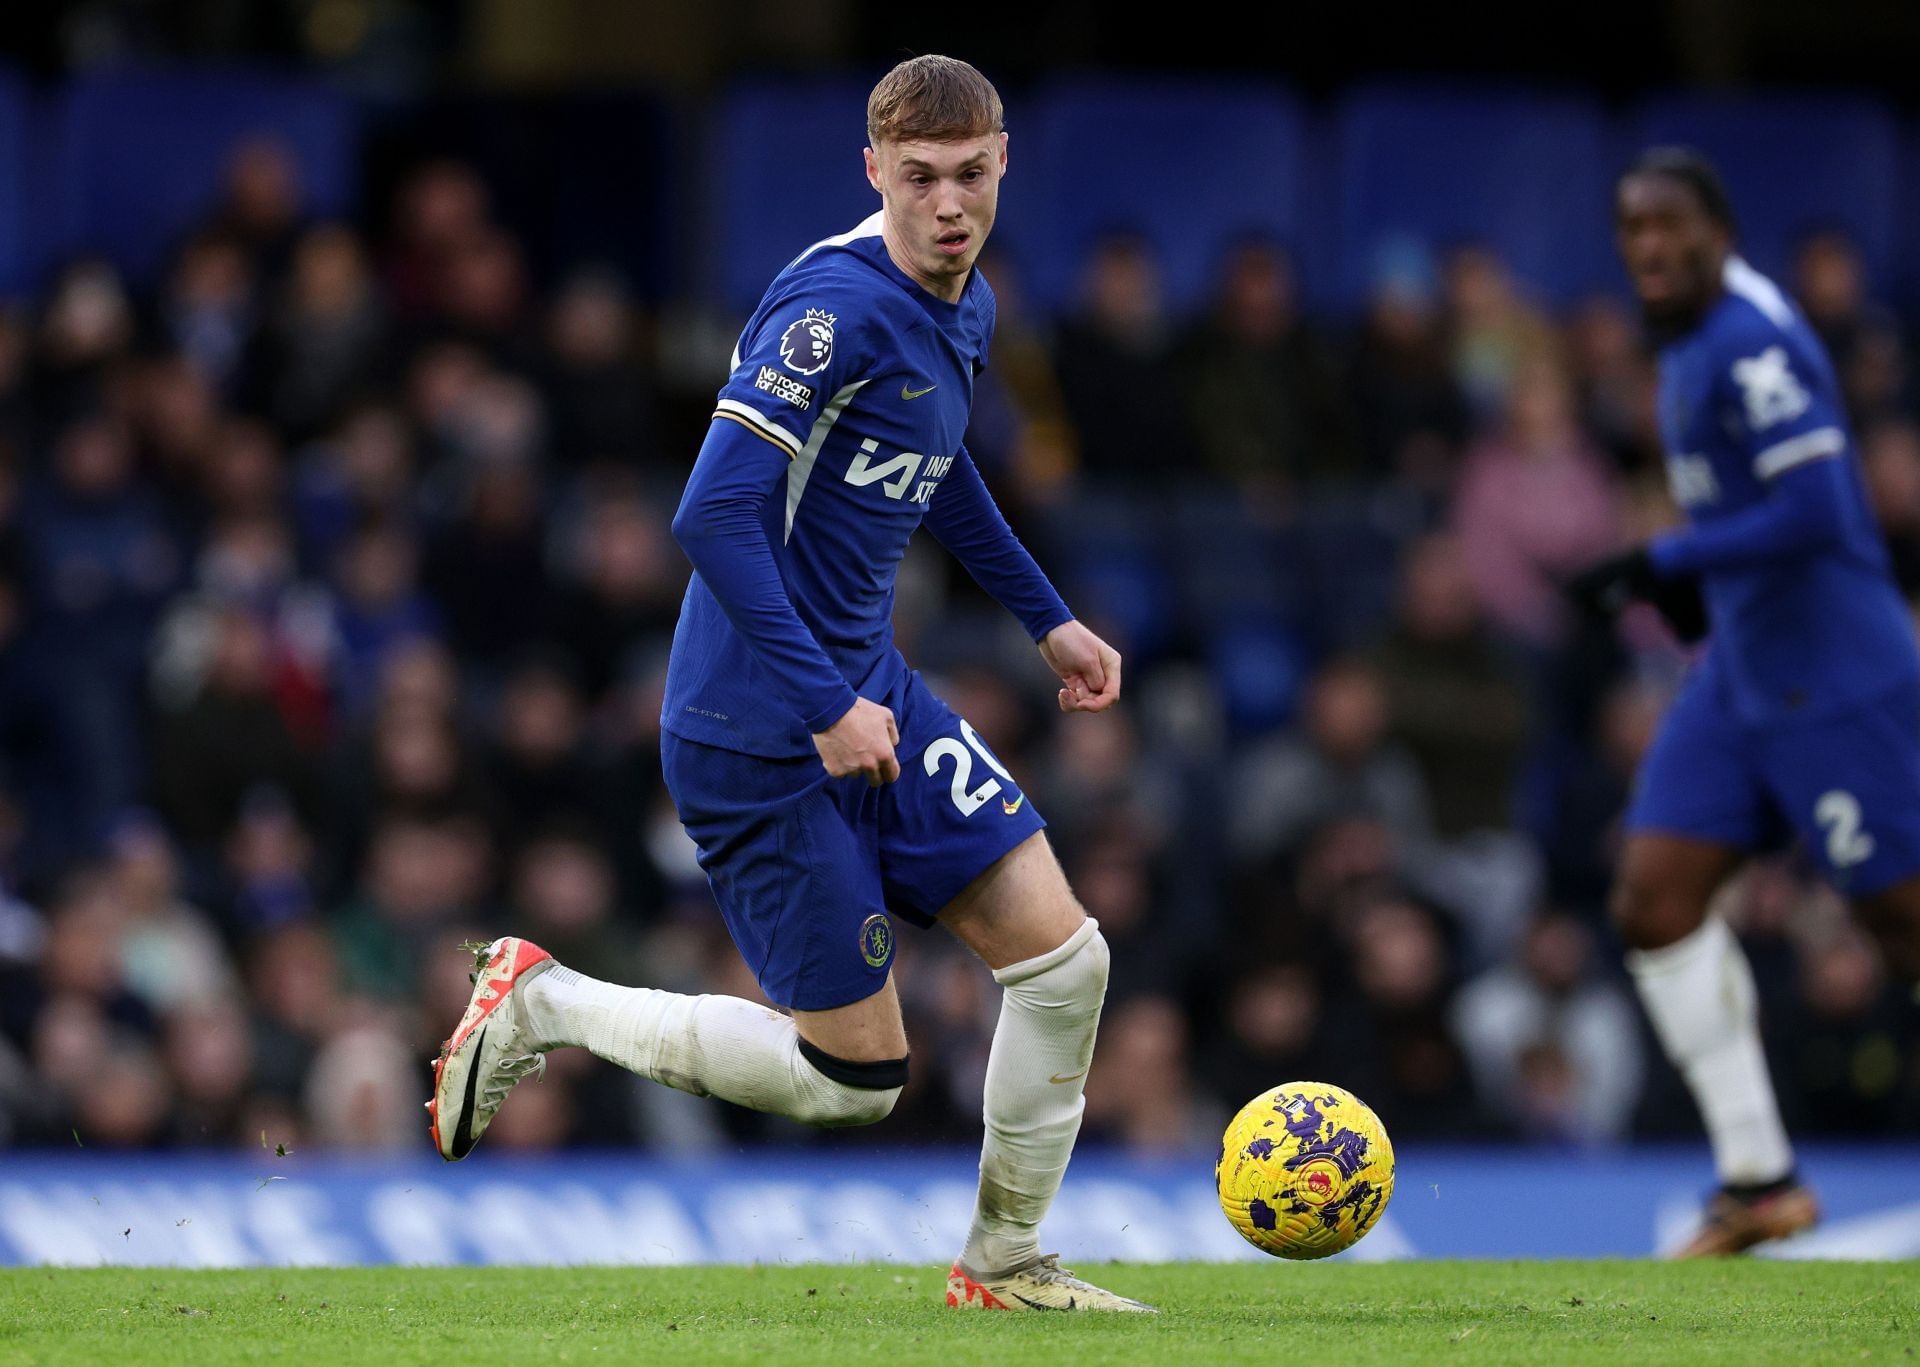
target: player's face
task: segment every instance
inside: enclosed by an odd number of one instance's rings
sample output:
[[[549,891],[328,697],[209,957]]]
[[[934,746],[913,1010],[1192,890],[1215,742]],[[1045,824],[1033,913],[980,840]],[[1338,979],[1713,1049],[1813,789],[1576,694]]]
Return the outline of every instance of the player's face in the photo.
[[[1699,314],[1717,293],[1722,266],[1730,244],[1726,229],[1714,220],[1688,186],[1669,176],[1651,174],[1628,176],[1620,185],[1616,207],[1616,231],[1619,250],[1644,313],[1654,322],[1672,322]]]
[[[938,296],[957,299],[993,225],[997,209],[998,187],[1007,165],[1005,132],[978,138],[944,142],[888,141],[865,151],[869,180],[882,195],[888,244],[900,266]]]

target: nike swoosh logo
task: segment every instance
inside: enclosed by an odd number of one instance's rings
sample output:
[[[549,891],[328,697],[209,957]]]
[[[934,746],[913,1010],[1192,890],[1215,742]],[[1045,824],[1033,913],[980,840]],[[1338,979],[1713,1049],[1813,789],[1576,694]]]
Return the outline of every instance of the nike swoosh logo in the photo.
[[[1003,812],[1008,815],[1016,814],[1024,802],[1026,795],[1022,794],[1012,802],[1002,799]]]
[[[471,1135],[480,1069],[479,1065],[487,1028],[483,1026],[475,1043],[459,1120],[453,1139],[452,1148],[456,1159],[462,1158],[473,1149],[474,1143]]]
[[[1064,1311],[1074,1309],[1074,1298],[1070,1296],[1068,1305],[1064,1307],[1055,1305],[1047,1305],[1028,1298],[1016,1292],[1011,1293],[1014,1297],[1035,1310]]]
[[[1050,1077],[1049,1082],[1056,1085],[1068,1083],[1081,1078],[1085,1076],[1088,1070],[1083,1068],[1080,1072],[1066,1077],[1055,1075]]]
[[[939,386],[935,384],[919,390],[912,389],[904,382],[901,394],[902,400],[912,400],[931,392]]]

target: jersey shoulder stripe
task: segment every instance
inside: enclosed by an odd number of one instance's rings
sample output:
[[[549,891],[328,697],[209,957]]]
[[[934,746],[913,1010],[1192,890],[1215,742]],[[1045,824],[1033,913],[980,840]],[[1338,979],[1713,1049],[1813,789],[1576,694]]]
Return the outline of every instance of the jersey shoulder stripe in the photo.
[[[798,255],[784,270],[791,271],[816,254],[827,248],[849,245],[858,239],[879,236],[882,231],[882,211],[876,211],[852,229],[844,233],[829,237],[813,244]]]
[[[1814,460],[1841,455],[1848,449],[1845,433],[1837,427],[1828,426],[1809,431],[1778,443],[1763,450],[1753,458],[1754,475],[1763,480],[1771,480],[1786,471]]]
[[[716,419],[728,419],[740,424],[764,439],[778,446],[792,459],[800,453],[800,446],[792,434],[772,422],[751,406],[731,398],[720,398],[712,417]]]
[[[1792,306],[1774,282],[1754,269],[1739,256],[1729,256],[1723,268],[1723,283],[1728,292],[1746,301],[1778,328],[1789,329],[1795,325],[1797,317]]]

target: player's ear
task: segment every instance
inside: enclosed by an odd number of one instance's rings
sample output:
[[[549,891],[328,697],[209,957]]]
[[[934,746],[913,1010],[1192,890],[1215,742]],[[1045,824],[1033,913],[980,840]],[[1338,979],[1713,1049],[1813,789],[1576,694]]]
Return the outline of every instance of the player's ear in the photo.
[[[873,189],[884,194],[881,182],[877,155],[873,147],[867,147],[862,150],[867,178]]]
[[[1008,162],[1008,134],[1003,130],[999,135],[999,169],[1002,176],[1006,173]]]

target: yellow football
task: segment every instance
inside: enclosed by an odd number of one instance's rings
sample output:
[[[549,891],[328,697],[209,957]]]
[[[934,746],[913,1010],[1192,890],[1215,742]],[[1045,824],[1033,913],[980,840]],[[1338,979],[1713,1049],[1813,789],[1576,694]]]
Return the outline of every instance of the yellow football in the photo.
[[[1333,1255],[1353,1245],[1375,1224],[1391,1197],[1395,1174],[1393,1149],[1383,1126],[1372,1110],[1345,1089],[1318,1082],[1292,1082],[1261,1095],[1245,1105],[1226,1130],[1215,1170],[1217,1197],[1231,1225],[1263,1252],[1290,1259],[1314,1259]]]

